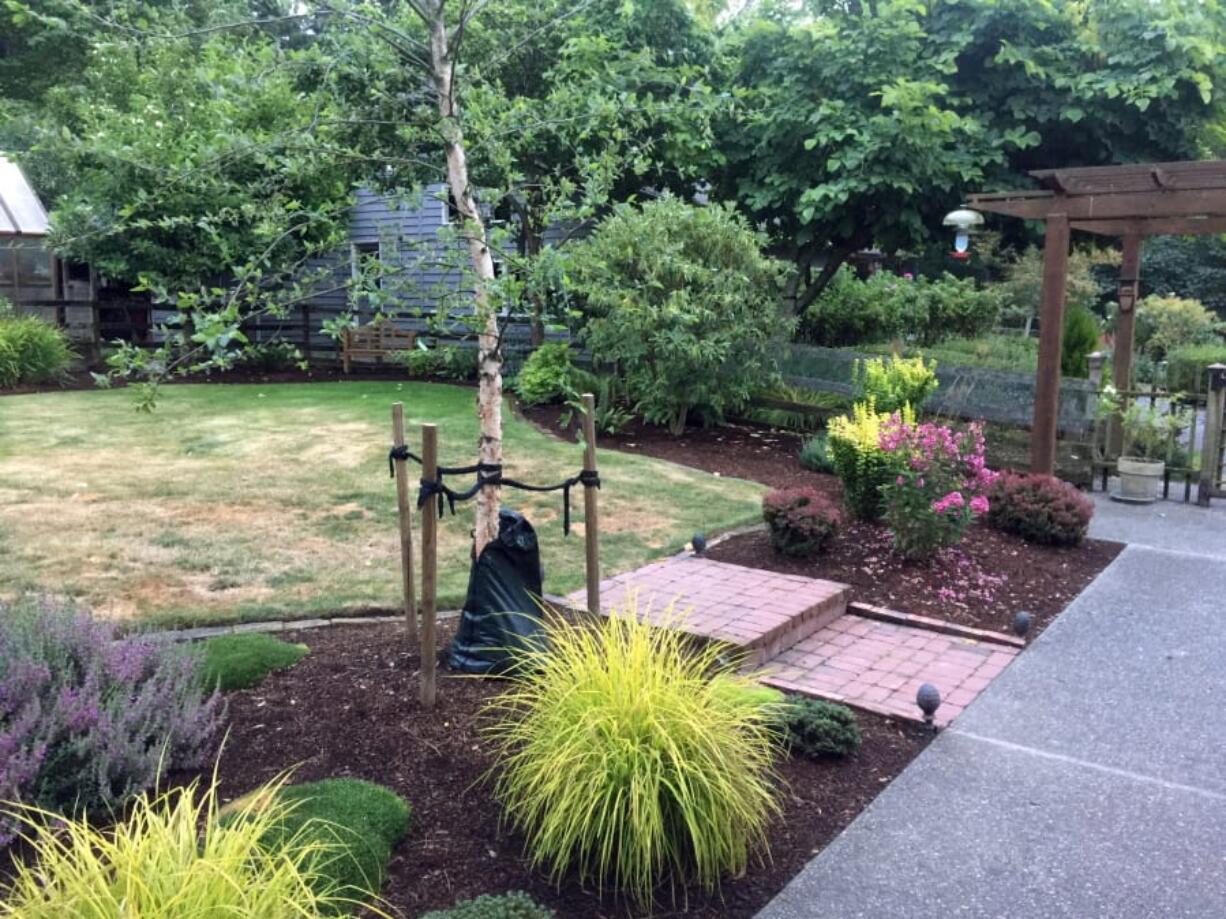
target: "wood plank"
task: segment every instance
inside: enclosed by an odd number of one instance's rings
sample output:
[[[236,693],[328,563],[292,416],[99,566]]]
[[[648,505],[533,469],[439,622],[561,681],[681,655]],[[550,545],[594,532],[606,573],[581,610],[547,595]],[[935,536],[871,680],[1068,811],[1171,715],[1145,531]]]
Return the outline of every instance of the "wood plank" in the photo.
[[[1051,475],[1054,471],[1056,452],[1064,311],[1070,231],[1068,217],[1059,213],[1047,219],[1044,246],[1040,338],[1031,443],[1031,472]]]
[[[1061,195],[1053,193],[1043,196],[1002,196],[970,195],[970,206],[981,211],[1026,219],[1046,219],[1060,213],[1071,220],[1130,219],[1160,217],[1226,216],[1226,187],[1193,191],[1175,191],[1155,190],[1111,194]]]

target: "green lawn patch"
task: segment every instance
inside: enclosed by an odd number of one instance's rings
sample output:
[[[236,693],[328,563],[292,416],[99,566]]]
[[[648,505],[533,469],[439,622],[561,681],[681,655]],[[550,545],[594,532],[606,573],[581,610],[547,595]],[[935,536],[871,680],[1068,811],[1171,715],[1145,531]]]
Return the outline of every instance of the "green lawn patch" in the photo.
[[[247,688],[257,685],[269,673],[292,666],[309,654],[308,646],[301,644],[292,644],[262,633],[246,633],[221,636],[204,641],[202,672],[207,686],[217,686],[224,691]]]
[[[142,624],[178,625],[321,616],[398,608],[401,603],[396,498],[387,470],[391,403],[404,402],[410,447],[418,452],[422,422],[438,423],[442,462],[461,465],[474,462],[477,426],[472,388],[426,383],[365,381],[308,384],[167,386],[153,415],[138,413],[124,390],[67,392],[5,397],[0,402],[0,597],[29,590],[71,596],[100,616]],[[600,450],[602,567],[609,576],[680,549],[696,530],[713,534],[759,518],[761,487],[629,453]],[[529,516],[540,536],[547,590],[561,594],[582,587],[584,549],[582,496],[574,502],[572,535],[562,534],[560,495],[507,491],[506,503]],[[507,476],[528,482],[553,483],[575,473],[582,465],[582,447],[550,436],[515,416],[504,407],[504,446]],[[440,524],[439,599],[443,609],[460,605],[468,582],[472,503]]]

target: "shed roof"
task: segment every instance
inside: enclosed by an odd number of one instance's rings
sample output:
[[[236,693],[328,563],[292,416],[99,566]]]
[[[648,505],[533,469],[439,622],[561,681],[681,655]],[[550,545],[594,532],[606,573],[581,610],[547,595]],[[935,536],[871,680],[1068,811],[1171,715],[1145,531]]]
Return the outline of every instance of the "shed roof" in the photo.
[[[45,236],[48,231],[48,218],[44,208],[19,166],[14,162],[0,155],[0,235]]]

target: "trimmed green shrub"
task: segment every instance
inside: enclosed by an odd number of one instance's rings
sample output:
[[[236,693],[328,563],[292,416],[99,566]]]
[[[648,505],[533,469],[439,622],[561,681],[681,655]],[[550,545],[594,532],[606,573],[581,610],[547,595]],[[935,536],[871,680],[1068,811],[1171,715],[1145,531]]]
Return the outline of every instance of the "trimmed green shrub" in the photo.
[[[486,894],[473,899],[459,902],[450,909],[427,913],[420,919],[553,919],[555,913],[551,910],[539,905],[525,893],[518,891],[495,895]]]
[[[988,489],[989,508],[985,519],[989,526],[1018,536],[1030,542],[1047,545],[1068,546],[1079,544],[1085,538],[1094,510],[1093,503],[1072,485],[1049,475],[1005,472]]]
[[[306,645],[289,643],[259,632],[221,636],[205,641],[201,675],[206,687],[228,691],[256,686],[270,672],[291,667],[310,653]]]
[[[692,206],[668,195],[638,207],[620,205],[589,238],[567,248],[571,282],[584,301],[583,341],[601,360],[617,367],[628,398],[645,420],[679,434],[691,414],[709,424],[745,407],[753,393],[774,375],[773,343],[791,328],[781,309],[781,288],[787,267],[762,253],[767,242],[729,205]]]
[[[515,380],[515,390],[526,405],[535,405],[562,401],[571,395],[573,369],[569,345],[561,342],[542,344],[527,358]]]
[[[835,468],[827,434],[821,433],[805,441],[799,455],[799,461],[804,468],[810,471],[827,474],[834,474]]]
[[[1069,306],[1066,311],[1062,342],[1061,371],[1065,376],[1085,378],[1088,374],[1088,355],[1097,348],[1101,331],[1098,320],[1090,310],[1083,306],[1075,304]]]
[[[460,381],[476,379],[478,372],[476,352],[471,349],[453,345],[444,345],[431,348],[421,346],[395,354],[393,359],[404,365],[411,378],[439,378]]]
[[[1166,297],[1152,295],[1140,300],[1136,307],[1134,342],[1136,349],[1144,352],[1155,360],[1164,360],[1169,352],[1183,346],[1214,343],[1214,333],[1219,321],[1217,316],[1202,305],[1199,301],[1170,296]]]
[[[546,867],[556,881],[573,871],[579,879],[618,890],[647,906],[658,884],[667,879],[696,882],[712,890],[722,876],[746,871],[752,852],[766,847],[765,828],[777,812],[777,778],[771,769],[776,743],[773,712],[766,706],[747,704],[747,695],[734,690],[754,681],[731,668],[717,643],[694,644],[680,628],[657,628],[642,619],[632,603],[595,623],[549,622],[540,647],[523,651],[512,688],[490,703],[487,735],[497,752],[495,790],[509,824],[524,834],[527,857],[532,867]]]
[[[277,782],[248,797],[248,803],[231,805],[229,819],[222,819],[215,786],[202,793],[194,786],[155,797],[141,795],[116,823],[108,826],[84,816],[64,821],[55,815],[26,808],[18,810],[31,843],[29,857],[15,860],[8,889],[0,888],[0,916],[15,919],[186,919],[190,917],[224,917],[231,919],[314,919],[342,912],[349,906],[314,869],[334,854],[307,834],[279,834],[277,827],[287,824],[294,813],[279,799]]]
[[[885,358],[874,358],[856,361],[853,373],[853,380],[856,392],[856,401],[873,400],[878,411],[889,413],[900,411],[906,406],[918,411],[924,401],[937,389],[936,362],[927,365],[922,356],[907,358],[891,355]]]
[[[1226,364],[1226,343],[1182,346],[1167,353],[1167,384],[1172,391],[1192,393],[1207,391],[1207,377],[1206,368],[1215,363]]]
[[[64,376],[75,357],[62,331],[55,326],[33,317],[15,317],[0,317],[0,388],[9,388],[25,384],[37,384],[57,381]]]
[[[841,513],[827,496],[810,486],[769,491],[763,498],[763,514],[772,547],[782,554],[794,557],[808,557],[818,553],[837,530],[841,522]]]
[[[948,273],[936,278],[905,279],[887,272],[878,272],[860,281],[850,267],[843,266],[815,301],[804,311],[797,335],[798,340],[833,347],[888,341],[896,338],[913,340],[922,345],[930,345],[951,337],[974,337],[992,330],[999,312],[1000,296],[993,289],[978,289],[972,279],[957,279]]]
[[[854,713],[845,706],[821,700],[797,697],[791,699],[781,708],[784,743],[789,752],[811,758],[851,755],[859,748],[862,738]]]
[[[262,813],[263,808],[272,808],[277,816],[266,827],[260,841],[267,850],[278,851],[292,841],[311,844],[313,854],[306,860],[313,890],[353,903],[368,902],[379,894],[386,880],[391,851],[408,830],[410,808],[397,794],[379,785],[354,778],[339,778],[282,787],[272,794],[260,790],[226,807],[223,820],[228,822]],[[345,909],[331,909],[327,912],[349,912]]]

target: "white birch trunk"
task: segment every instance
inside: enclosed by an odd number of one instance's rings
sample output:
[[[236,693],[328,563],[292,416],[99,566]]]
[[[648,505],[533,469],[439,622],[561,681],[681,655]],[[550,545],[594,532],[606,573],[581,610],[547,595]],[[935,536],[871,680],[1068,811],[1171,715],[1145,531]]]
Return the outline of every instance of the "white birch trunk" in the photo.
[[[474,275],[474,293],[476,312],[480,322],[478,358],[479,380],[477,403],[479,422],[478,456],[480,462],[498,464],[502,463],[502,363],[498,348],[497,314],[490,301],[488,286],[494,278],[494,267],[483,220],[470,187],[463,135],[453,94],[451,45],[441,2],[430,12],[435,13],[429,22],[431,61],[445,150],[448,182],[455,206],[463,222],[461,230],[467,242]],[[486,544],[497,537],[501,488],[489,485],[476,497],[475,546],[478,557]]]

